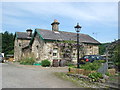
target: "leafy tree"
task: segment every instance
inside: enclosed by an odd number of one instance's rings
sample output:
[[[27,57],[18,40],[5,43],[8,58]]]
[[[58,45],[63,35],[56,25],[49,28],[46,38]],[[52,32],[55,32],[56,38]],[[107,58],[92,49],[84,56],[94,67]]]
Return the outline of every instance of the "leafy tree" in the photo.
[[[14,35],[13,34],[8,32],[9,31],[4,31],[6,32],[2,33],[2,51],[5,55],[6,56],[8,54],[13,54],[14,52]]]
[[[99,53],[100,55],[104,55],[106,50],[106,45],[109,43],[101,43],[103,44],[99,45]]]
[[[114,60],[116,67],[117,65],[119,69],[120,67],[120,40],[115,47],[113,53],[114,54],[112,58]]]
[[[108,53],[108,61],[112,61],[115,65],[117,70],[119,70],[120,72],[120,51],[119,53],[120,49],[120,44],[119,46],[120,42],[120,39],[116,40],[108,45],[107,47]]]

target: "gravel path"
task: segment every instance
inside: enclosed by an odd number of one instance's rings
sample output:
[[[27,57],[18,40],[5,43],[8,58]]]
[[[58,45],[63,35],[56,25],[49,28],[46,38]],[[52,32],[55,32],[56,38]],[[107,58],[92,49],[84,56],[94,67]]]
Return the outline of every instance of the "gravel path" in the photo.
[[[67,72],[67,68],[66,67],[60,68],[50,67],[52,68],[45,68],[38,66],[26,66],[22,65],[10,64],[7,63],[2,65],[2,88],[77,88],[77,86],[76,86],[72,83],[68,81],[63,80],[56,77],[53,73],[54,72]]]

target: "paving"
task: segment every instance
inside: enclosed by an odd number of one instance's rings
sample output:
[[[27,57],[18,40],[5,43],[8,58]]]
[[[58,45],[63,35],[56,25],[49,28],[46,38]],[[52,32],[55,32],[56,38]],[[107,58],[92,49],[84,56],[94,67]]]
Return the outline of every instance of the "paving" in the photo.
[[[79,88],[76,86],[71,82],[64,80],[61,79],[57,77],[52,73],[55,72],[67,72],[68,68],[66,67],[58,68],[60,67],[55,67],[45,68],[38,66],[22,65],[17,64],[5,63],[4,65],[3,63],[1,67],[0,65],[0,69],[2,66],[2,88]]]

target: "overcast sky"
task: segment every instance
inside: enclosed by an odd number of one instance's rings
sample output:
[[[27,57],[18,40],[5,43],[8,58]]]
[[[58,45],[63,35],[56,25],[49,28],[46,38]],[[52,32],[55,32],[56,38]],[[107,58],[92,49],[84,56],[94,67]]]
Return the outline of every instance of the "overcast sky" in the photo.
[[[51,23],[55,20],[53,19],[57,19],[60,23],[59,27],[61,32],[62,31],[75,32],[74,26],[78,23],[82,26],[81,33],[87,34],[93,37],[99,41],[102,42],[109,42],[113,41],[118,38],[118,3],[116,2],[2,2],[1,6],[2,5],[2,30],[4,31],[8,30],[7,31],[14,33],[19,31],[20,32],[25,32],[26,29],[30,28],[34,30],[36,28],[46,29],[51,30]]]

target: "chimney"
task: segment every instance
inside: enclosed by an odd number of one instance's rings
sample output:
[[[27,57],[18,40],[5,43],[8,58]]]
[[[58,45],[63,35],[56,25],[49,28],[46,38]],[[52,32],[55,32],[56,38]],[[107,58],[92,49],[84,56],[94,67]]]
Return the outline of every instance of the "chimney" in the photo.
[[[52,31],[59,31],[59,27],[58,26],[60,23],[55,19],[53,23],[51,24],[52,26]]]
[[[32,37],[32,29],[27,29],[26,31],[29,37]]]

